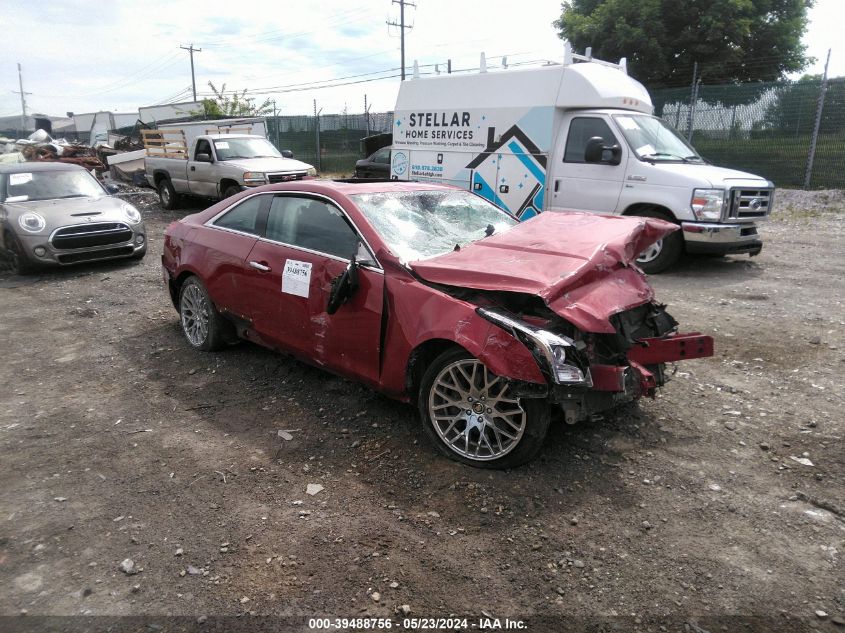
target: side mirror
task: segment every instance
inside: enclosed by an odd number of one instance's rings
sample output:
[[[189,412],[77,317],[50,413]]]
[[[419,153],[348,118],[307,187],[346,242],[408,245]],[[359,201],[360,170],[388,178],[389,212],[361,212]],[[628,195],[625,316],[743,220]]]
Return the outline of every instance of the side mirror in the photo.
[[[353,257],[344,272],[332,282],[332,287],[326,312],[330,315],[336,313],[338,309],[352,297],[357,290],[359,285],[358,272],[358,264],[354,256]]]
[[[105,186],[106,191],[110,194],[113,195],[119,192],[121,190],[120,189],[117,185],[113,184],[109,184]]]
[[[281,151],[281,155],[285,158],[293,158],[294,156],[293,151],[289,149],[286,149]]]
[[[584,158],[586,163],[604,163],[612,165],[619,165],[621,161],[621,147],[617,144],[610,146],[606,146],[603,138],[596,136],[589,139],[586,144]]]
[[[212,162],[212,158],[210,154],[206,153],[198,153],[195,158],[196,162],[203,162],[210,163]]]

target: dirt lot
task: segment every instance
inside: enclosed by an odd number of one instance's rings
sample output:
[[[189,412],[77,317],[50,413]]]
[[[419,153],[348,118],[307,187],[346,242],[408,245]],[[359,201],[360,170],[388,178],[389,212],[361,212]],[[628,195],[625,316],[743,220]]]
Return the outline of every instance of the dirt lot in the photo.
[[[405,604],[415,617],[457,614],[528,619],[531,630],[563,630],[565,623],[627,630],[844,630],[845,604],[845,378],[845,197],[841,192],[781,192],[777,216],[765,228],[766,247],[758,258],[695,259],[674,273],[652,278],[659,296],[685,328],[715,335],[716,357],[682,364],[659,398],[599,422],[554,430],[537,462],[509,473],[464,468],[441,457],[426,442],[412,408],[248,343],[211,356],[188,349],[162,284],[159,261],[162,232],[175,214],[164,214],[150,197],[140,196],[151,240],[144,262],[92,265],[23,278],[0,272],[0,588],[0,627],[22,628],[44,615],[183,615],[213,623],[215,616],[393,616],[398,622]],[[125,558],[134,562],[134,575],[118,569]],[[311,483],[325,487],[314,496],[305,493]]]

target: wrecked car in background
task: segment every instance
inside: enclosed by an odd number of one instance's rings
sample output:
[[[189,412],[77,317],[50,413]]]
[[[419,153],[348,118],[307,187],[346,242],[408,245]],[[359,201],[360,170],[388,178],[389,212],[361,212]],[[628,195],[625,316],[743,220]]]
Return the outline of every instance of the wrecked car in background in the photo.
[[[677,227],[657,219],[545,213],[523,223],[472,192],[440,185],[392,182],[368,183],[305,181],[256,188],[171,224],[166,231],[163,257],[164,275],[186,339],[195,349],[214,350],[242,338],[294,355],[307,362],[360,381],[394,398],[415,403],[429,437],[445,455],[472,466],[504,468],[523,464],[539,452],[555,408],[570,423],[655,392],[664,382],[666,362],[712,356],[712,338],[698,333],[678,334],[675,322],[656,301],[643,273],[633,264],[639,252]]]
[[[45,265],[65,265],[109,259],[130,258],[140,259],[145,255],[147,246],[145,229],[140,212],[132,205],[112,196],[85,168],[73,164],[43,162],[35,163],[0,164],[0,245],[20,275]]]

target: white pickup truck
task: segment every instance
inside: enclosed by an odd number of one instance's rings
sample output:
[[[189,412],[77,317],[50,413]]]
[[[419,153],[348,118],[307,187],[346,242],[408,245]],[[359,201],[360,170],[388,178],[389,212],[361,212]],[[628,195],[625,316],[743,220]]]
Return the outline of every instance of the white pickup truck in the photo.
[[[179,195],[189,195],[214,199],[223,199],[250,187],[299,179],[316,175],[315,167],[282,154],[265,137],[248,134],[209,134],[197,136],[188,148],[183,130],[144,130],[144,139],[146,151],[145,166],[147,182],[158,191],[163,208],[171,209],[177,206]]]

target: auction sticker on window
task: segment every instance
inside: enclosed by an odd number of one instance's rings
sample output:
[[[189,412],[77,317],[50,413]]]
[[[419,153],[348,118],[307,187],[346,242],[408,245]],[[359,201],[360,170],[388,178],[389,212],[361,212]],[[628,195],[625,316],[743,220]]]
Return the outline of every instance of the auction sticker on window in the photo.
[[[9,175],[9,185],[15,186],[25,184],[29,182],[33,179],[32,173],[14,173]]]
[[[312,263],[288,259],[285,263],[282,279],[282,292],[306,298],[308,298],[309,294]]]

